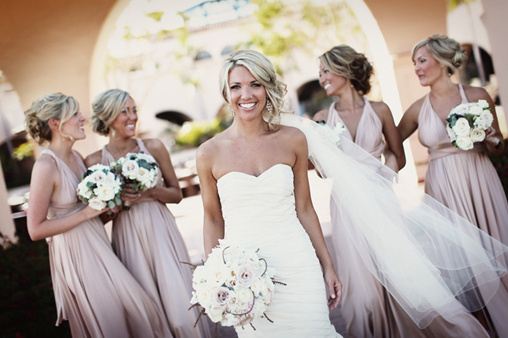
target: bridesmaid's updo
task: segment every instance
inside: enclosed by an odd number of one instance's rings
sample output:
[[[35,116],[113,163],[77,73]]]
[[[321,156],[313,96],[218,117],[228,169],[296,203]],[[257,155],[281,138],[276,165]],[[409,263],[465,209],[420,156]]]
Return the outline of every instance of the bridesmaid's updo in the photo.
[[[370,79],[373,74],[373,67],[364,54],[358,52],[351,47],[343,44],[334,47],[320,56],[319,59],[326,68],[331,72],[336,75],[344,77],[350,80],[354,88],[362,95],[367,94],[371,89]]]
[[[91,129],[95,132],[101,135],[107,136],[110,130],[109,126],[113,123],[120,113],[123,106],[130,97],[128,92],[118,89],[111,89],[103,92],[96,96],[96,97],[92,103],[93,112],[91,118]]]
[[[445,35],[435,34],[428,38],[419,42],[413,47],[412,54],[412,58],[414,61],[415,52],[421,47],[425,46],[431,55],[439,62],[447,66],[449,75],[453,75],[459,67],[467,61],[467,55],[465,49],[455,40]]]
[[[61,121],[59,128],[60,131],[63,125],[63,124],[71,118],[75,113],[79,112],[79,104],[75,98],[59,93],[50,93],[34,101],[31,107],[25,111],[25,126],[26,130],[37,143],[42,145],[46,141],[51,141],[52,137],[52,132],[49,125],[49,120],[53,119]]]
[[[284,105],[284,96],[287,92],[287,88],[286,84],[278,80],[274,67],[268,58],[259,52],[252,50],[240,50],[230,54],[224,62],[219,75],[219,84],[222,95],[226,102],[230,103],[230,87],[228,82],[230,73],[233,68],[241,66],[247,68],[252,75],[264,86],[267,96],[267,102],[271,103],[273,107],[271,114],[265,106],[263,113],[263,118],[268,124],[268,128],[272,131],[277,129],[280,123],[280,114]]]

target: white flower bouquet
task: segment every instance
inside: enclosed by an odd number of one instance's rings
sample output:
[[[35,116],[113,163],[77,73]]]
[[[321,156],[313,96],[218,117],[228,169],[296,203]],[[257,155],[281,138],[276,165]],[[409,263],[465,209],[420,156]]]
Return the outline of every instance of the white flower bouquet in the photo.
[[[265,312],[272,299],[274,291],[274,283],[284,284],[273,280],[274,271],[268,267],[266,262],[263,258],[259,258],[256,252],[228,244],[225,240],[221,240],[219,245],[213,249],[204,265],[196,267],[193,277],[193,295],[191,301],[193,307],[199,304],[214,323],[220,322],[224,326],[243,326],[252,322],[256,318],[265,318],[270,321]]]
[[[132,184],[133,191],[144,191],[155,187],[159,178],[159,167],[154,157],[148,154],[140,153],[128,153],[128,154],[114,162],[111,163],[111,167],[113,168],[124,184]],[[126,202],[124,202],[124,209],[128,209],[130,205]]]
[[[493,120],[493,116],[490,108],[486,100],[480,100],[476,102],[461,104],[452,109],[446,120],[447,122],[446,129],[449,137],[453,145],[458,148],[464,150],[471,150],[476,142],[481,142],[485,139],[486,133],[485,131],[491,127]]]
[[[120,206],[121,202],[120,195],[122,191],[121,182],[110,167],[101,164],[97,164],[89,167],[83,178],[78,185],[77,190],[79,199],[88,204],[94,209],[101,210],[105,208],[106,206],[112,209],[116,206]]]

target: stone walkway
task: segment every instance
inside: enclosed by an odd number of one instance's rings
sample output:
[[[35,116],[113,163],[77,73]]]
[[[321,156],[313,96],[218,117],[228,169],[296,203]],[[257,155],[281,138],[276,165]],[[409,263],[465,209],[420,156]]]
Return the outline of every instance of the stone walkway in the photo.
[[[184,198],[179,204],[175,205],[168,204],[168,207],[174,215],[180,231],[186,243],[189,253],[191,261],[195,264],[199,264],[204,257],[202,228],[203,212],[201,195]],[[330,251],[334,250],[331,237],[329,205],[330,187],[329,182],[321,179],[316,175],[314,171],[309,171],[309,179],[313,203],[321,223],[326,242]],[[345,330],[346,326],[341,314],[340,306],[330,312],[330,318],[337,331],[345,337],[347,337]],[[217,337],[224,338],[232,338],[237,337],[236,333],[232,327],[223,327],[219,325],[217,328]],[[215,324],[211,323],[210,327],[213,337],[215,332]]]

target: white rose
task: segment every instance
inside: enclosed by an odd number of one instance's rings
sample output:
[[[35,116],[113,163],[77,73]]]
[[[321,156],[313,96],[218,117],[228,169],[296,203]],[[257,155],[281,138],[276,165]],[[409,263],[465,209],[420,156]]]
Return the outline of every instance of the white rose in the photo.
[[[98,184],[100,184],[104,182],[106,178],[106,174],[101,170],[97,170],[90,175],[90,180],[95,183]]]
[[[492,113],[488,110],[484,110],[476,119],[474,123],[475,126],[481,129],[485,130],[491,127],[493,121],[493,117]]]
[[[476,128],[472,130],[470,136],[472,142],[480,142],[484,140],[486,135],[484,130],[482,129]]]
[[[489,108],[489,105],[487,101],[485,100],[480,100],[479,99],[478,104],[482,109]]]
[[[457,147],[463,150],[469,150],[473,148],[473,143],[470,137],[468,136],[458,136],[456,142]]]
[[[469,123],[465,118],[459,118],[456,122],[456,123],[452,128],[455,133],[457,136],[457,137],[470,135],[469,134],[470,132],[470,128]]]
[[[94,194],[100,199],[104,201],[108,201],[113,199],[114,198],[116,194],[114,189],[112,185],[102,185],[94,189]]]
[[[95,197],[92,197],[88,202],[89,206],[94,209],[97,210],[101,210],[105,208],[106,207],[106,203],[99,198]]]
[[[446,126],[446,130],[449,137],[451,141],[455,141],[456,140],[456,136],[452,128],[450,128],[448,124]]]
[[[229,301],[230,295],[230,291],[228,288],[224,287],[219,287],[212,291],[212,306],[217,307],[225,307],[226,305]]]
[[[471,106],[469,112],[470,114],[479,115],[481,114],[483,110],[483,108],[479,107],[481,106],[479,106],[475,105]]]
[[[136,179],[137,174],[139,167],[135,160],[127,160],[122,166],[122,175],[128,178],[133,180]]]
[[[147,188],[150,188],[151,182],[153,179],[153,173],[146,169],[142,167],[140,167],[137,173],[136,179],[144,186]]]
[[[82,180],[78,185],[77,191],[78,189],[78,195],[86,199],[90,199],[93,195],[91,190],[88,188],[87,183],[89,183],[85,180]]]

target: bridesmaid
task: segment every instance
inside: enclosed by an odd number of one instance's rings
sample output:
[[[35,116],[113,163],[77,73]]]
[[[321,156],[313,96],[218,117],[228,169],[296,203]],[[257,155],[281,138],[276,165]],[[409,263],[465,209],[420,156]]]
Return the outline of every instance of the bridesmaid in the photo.
[[[454,83],[450,77],[466,60],[465,51],[458,42],[444,35],[434,35],[416,44],[413,49],[412,56],[415,71],[421,85],[429,87],[430,92],[412,104],[405,113],[398,126],[399,131],[403,140],[407,139],[417,128],[420,142],[428,148],[430,160],[425,178],[425,192],[459,214],[502,243],[508,246],[508,203],[499,178],[486,152],[501,153],[504,147],[495,110],[494,102],[484,89]],[[445,129],[446,119],[452,108],[462,103],[475,102],[481,99],[487,101],[493,110],[492,128],[487,134],[484,142],[475,144],[474,149],[467,151],[460,150],[452,145]],[[508,278],[504,277],[503,284],[494,298],[488,303],[487,308],[494,324],[495,329],[500,337],[508,337],[508,322],[505,315],[508,310]]]
[[[152,155],[159,164],[161,177],[155,188],[142,192],[135,192],[126,187],[124,200],[133,203],[128,211],[121,211],[113,221],[112,244],[115,252],[123,263],[162,310],[170,326],[172,334],[176,337],[209,337],[210,331],[206,317],[199,318],[198,327],[193,327],[199,315],[196,309],[189,311],[192,288],[192,273],[188,265],[181,262],[190,262],[187,249],[172,214],[165,203],[179,203],[182,198],[182,193],[167,150],[159,139],[136,139],[137,108],[134,101],[127,92],[117,89],[112,89],[99,94],[93,102],[92,128],[96,133],[109,137],[109,142],[103,149],[88,156],[85,161],[88,166],[99,163],[108,165],[129,153],[143,153]]]
[[[386,164],[396,172],[405,165],[405,157],[400,136],[397,130],[389,107],[383,102],[371,102],[365,96],[371,89],[370,78],[373,73],[373,67],[365,56],[345,44],[334,47],[319,57],[320,63],[319,78],[320,84],[325,90],[328,96],[335,96],[338,100],[327,109],[317,112],[313,119],[317,122],[324,123],[333,128],[339,123],[346,126],[342,136],[350,139],[380,160],[384,145],[395,155],[388,158],[396,160]],[[399,329],[402,337],[410,333],[405,327],[405,322],[414,330],[420,330],[391,297],[363,262],[363,257],[367,257],[369,253],[360,253],[354,244],[344,236],[344,225],[340,220],[336,205],[332,200],[331,205],[332,232],[338,265],[338,272],[343,280],[343,303],[348,305],[340,309],[346,322],[348,334],[357,337],[383,337],[394,336]],[[403,320],[399,325],[391,319],[394,315],[392,309],[394,305],[403,315]]]
[[[85,138],[83,125],[85,120],[79,109],[79,104],[74,98],[60,93],[53,93],[36,100],[26,112],[25,122],[28,133],[41,145],[48,141],[48,148],[43,150],[33,169],[30,188],[29,208],[27,214],[28,230],[32,240],[40,240],[46,238],[49,246],[51,272],[58,317],[56,325],[68,319],[73,337],[166,337],[170,332],[161,313],[155,304],[114,254],[103,225],[98,216],[107,210],[97,211],[79,201],[76,192],[79,181],[86,171],[82,157],[72,149],[74,142]]]
[[[446,317],[437,317],[426,329],[420,329],[407,314],[392,295],[386,291],[371,268],[374,264],[370,258],[370,252],[366,246],[354,242],[343,234],[348,233],[345,227],[353,225],[344,222],[333,199],[331,205],[332,233],[338,266],[338,272],[344,282],[343,293],[343,302],[345,306],[341,308],[349,334],[355,337],[399,337],[458,336],[467,333],[486,337],[486,333],[470,314],[458,304],[453,305]],[[388,153],[386,164],[397,173],[405,164],[405,157],[400,136],[395,125],[390,109],[384,102],[371,102],[365,96],[371,89],[370,78],[373,73],[373,67],[365,56],[346,45],[338,45],[320,56],[320,84],[325,89],[328,96],[335,96],[339,99],[327,109],[317,113],[313,119],[318,122],[323,122],[333,128],[338,122],[346,126],[342,135],[360,146],[380,161],[383,150]]]

